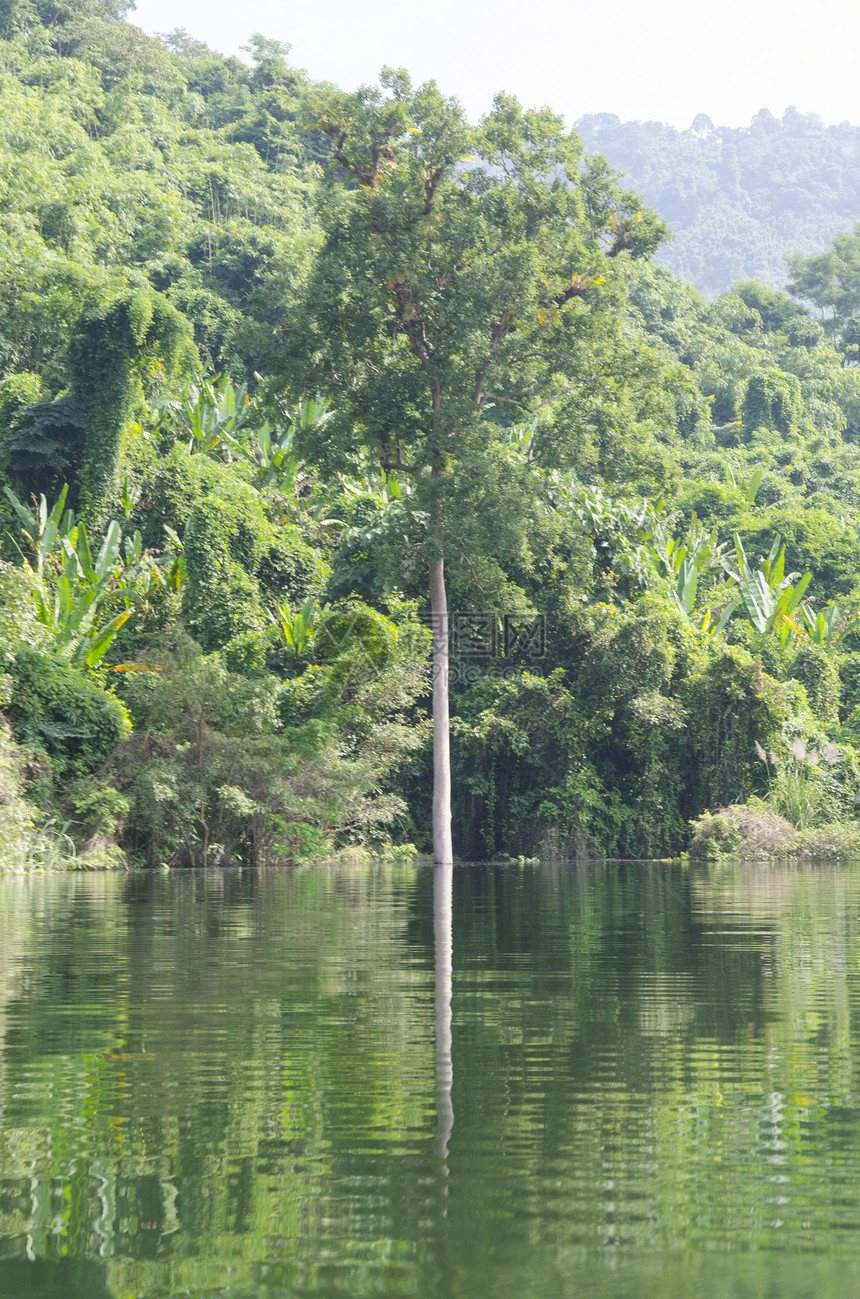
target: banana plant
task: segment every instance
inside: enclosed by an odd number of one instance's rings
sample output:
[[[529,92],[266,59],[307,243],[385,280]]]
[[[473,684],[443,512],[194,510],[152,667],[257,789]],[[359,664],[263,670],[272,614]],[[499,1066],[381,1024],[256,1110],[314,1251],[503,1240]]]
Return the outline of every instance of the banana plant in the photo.
[[[189,451],[210,453],[220,446],[235,447],[238,436],[245,422],[249,405],[246,385],[234,386],[226,374],[220,374],[211,381],[204,380],[200,388],[192,386],[180,406],[180,418],[189,437]]]
[[[531,423],[525,426],[515,426],[501,433],[501,440],[507,444],[508,453],[514,460],[527,463],[532,463],[535,453],[535,447],[537,439],[538,420],[534,419]]]
[[[183,541],[171,526],[163,524],[167,541],[172,549],[172,554],[168,558],[163,567],[165,585],[175,591],[180,591],[186,576],[186,565]]]
[[[648,553],[648,547],[653,542],[663,516],[663,500],[652,503],[646,499],[634,504],[610,499],[597,487],[581,487],[568,476],[555,471],[546,476],[549,492],[556,509],[573,511],[586,534],[590,535],[596,553],[603,552],[603,557],[612,568],[629,572],[640,584],[646,585],[654,579],[655,556]]]
[[[314,597],[309,597],[294,616],[287,605],[273,607],[272,614],[273,620],[288,647],[291,648],[297,658],[302,654],[312,638],[314,625],[319,611],[319,605]]]
[[[303,464],[295,455],[296,436],[316,430],[333,417],[328,400],[318,395],[298,402],[296,406],[283,410],[283,428],[269,420],[259,420],[258,409],[248,395],[247,385],[234,385],[227,374],[220,374],[213,379],[191,386],[182,400],[165,403],[157,412],[155,427],[172,427],[185,437],[190,452],[213,455],[228,461],[244,460],[256,470],[258,487],[265,488],[275,486],[295,496],[310,479]]]
[[[236,386],[225,373],[190,386],[181,399],[164,401],[154,412],[153,430],[166,429],[185,441],[191,454],[220,454],[230,461],[232,449],[247,422],[251,407],[246,385]]]
[[[655,524],[652,539],[644,544],[646,552],[658,568],[671,582],[670,592],[674,601],[687,617],[691,617],[695,608],[699,579],[702,572],[718,563],[723,547],[715,545],[714,540],[694,513],[685,538],[677,539],[670,537],[661,523]]]
[[[378,459],[361,450],[354,457],[355,472],[347,475],[337,475],[338,484],[345,496],[371,496],[376,498],[381,510],[395,501],[404,501],[412,494],[412,488],[408,478],[400,475],[397,471],[384,468]]]
[[[84,522],[63,541],[63,561],[50,584],[50,604],[42,603],[43,622],[52,630],[55,650],[74,661],[92,668],[101,660],[117,632],[129,620],[131,610],[122,571],[122,535],[118,522],[111,521],[96,556],[92,556]],[[123,608],[102,625],[97,625],[96,619],[112,584],[123,600]],[[145,570],[145,585],[147,589],[151,583],[151,571]]]
[[[254,465],[258,472],[259,485],[264,488],[276,483],[289,493],[293,490],[299,476],[301,464],[293,454],[295,435],[294,429],[290,426],[279,433],[272,424],[267,421],[252,432],[247,444],[240,447],[240,453]]]
[[[784,644],[793,635],[802,635],[802,602],[811,579],[811,573],[806,573],[795,583],[796,574],[785,576],[785,554],[781,539],[777,536],[766,559],[762,561],[760,569],[753,569],[748,559],[739,535],[735,534],[737,570],[733,570],[725,560],[726,571],[737,581],[742,602],[755,629],[762,634],[776,633]]]
[[[265,421],[258,427],[247,431],[241,440],[231,443],[235,451],[251,463],[257,471],[259,487],[265,488],[276,485],[282,490],[295,496],[310,479],[303,463],[294,454],[296,436],[317,430],[330,420],[334,413],[326,399],[317,396],[300,401],[296,406],[285,411],[286,427],[280,431],[269,421]]]
[[[729,485],[741,491],[747,503],[751,505],[755,503],[755,499],[762,482],[764,469],[762,465],[757,466],[750,478],[745,481],[739,478],[731,466],[725,465],[726,480]]]
[[[41,496],[36,510],[27,506],[7,487],[3,489],[20,521],[31,558],[20,549],[24,570],[29,576],[37,620],[50,632],[49,648],[78,667],[95,667],[103,658],[115,636],[154,585],[164,585],[164,570],[176,560],[169,554],[160,563],[143,547],[140,532],[124,540],[119,522],[111,520],[95,554],[84,522],[65,506],[68,490],[65,485],[56,504],[49,510],[45,496]]]
[[[706,637],[713,639],[721,633],[742,601],[737,594],[732,594],[721,609],[706,608],[698,624],[700,630]]]
[[[69,485],[64,485],[58,500],[49,512],[45,496],[41,495],[38,507],[34,510],[19,500],[10,488],[4,486],[4,492],[22,524],[22,533],[33,553],[35,564],[35,573],[41,580],[47,559],[53,552],[56,544],[68,537],[75,527],[75,517],[73,511],[65,508]]]
[[[808,603],[801,605],[809,637],[812,642],[826,648],[833,646],[858,624],[860,616],[856,610],[844,610],[834,602],[824,609],[815,612]]]

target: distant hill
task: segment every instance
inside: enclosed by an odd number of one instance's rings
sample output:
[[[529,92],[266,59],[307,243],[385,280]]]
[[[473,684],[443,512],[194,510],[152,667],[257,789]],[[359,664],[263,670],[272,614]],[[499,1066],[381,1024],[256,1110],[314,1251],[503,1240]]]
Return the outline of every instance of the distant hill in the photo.
[[[793,253],[807,254],[822,250],[836,231],[850,229],[860,217],[860,127],[846,123],[825,127],[819,117],[788,108],[780,121],[765,108],[744,128],[716,127],[704,113],[696,117],[690,129],[683,132],[659,122],[625,122],[613,114],[587,115],[574,124],[588,151],[602,153],[670,224],[676,236],[660,260],[710,298],[737,281],[757,276],[777,289],[786,283],[785,257]]]

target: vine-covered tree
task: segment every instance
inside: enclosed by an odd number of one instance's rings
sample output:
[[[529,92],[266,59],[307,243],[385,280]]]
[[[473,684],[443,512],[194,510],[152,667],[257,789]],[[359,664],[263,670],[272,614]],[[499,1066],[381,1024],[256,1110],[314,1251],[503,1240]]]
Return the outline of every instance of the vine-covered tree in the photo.
[[[469,127],[457,102],[443,98],[433,82],[414,90],[404,72],[385,69],[381,88],[321,96],[313,108],[313,124],[332,140],[334,163],[322,210],[324,237],[297,327],[303,372],[337,400],[339,415],[324,426],[325,445],[315,450],[333,465],[353,453],[358,438],[385,467],[412,478],[411,507],[427,520],[421,551],[429,582],[433,635],[434,791],[433,837],[436,862],[452,860],[448,699],[448,617],[445,563],[463,557],[463,537],[478,535],[464,516],[475,509],[474,483],[495,478],[487,458],[500,410],[522,417],[608,378],[589,343],[618,296],[619,269],[626,257],[647,254],[659,244],[665,228],[632,194],[621,191],[603,159],[584,161],[580,142],[549,110],[523,111],[515,100],[501,95],[477,130]],[[480,503],[486,536],[501,525],[490,495]]]

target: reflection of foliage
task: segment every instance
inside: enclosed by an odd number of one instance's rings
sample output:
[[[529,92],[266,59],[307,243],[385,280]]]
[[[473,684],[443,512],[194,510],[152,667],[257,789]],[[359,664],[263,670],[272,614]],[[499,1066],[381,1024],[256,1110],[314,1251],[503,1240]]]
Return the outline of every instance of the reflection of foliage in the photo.
[[[332,1291],[423,1295],[437,1282],[437,1248],[467,1294],[534,1291],[536,1277],[557,1275],[558,1247],[580,1251],[576,1283],[597,1299],[618,1297],[618,1260],[661,1248],[667,1231],[687,1244],[673,1269],[689,1294],[765,1291],[791,1294],[804,1260],[773,1248],[772,1213],[733,1215],[739,1193],[780,1194],[803,1207],[805,1227],[788,1216],[779,1234],[791,1243],[833,1229],[832,1160],[836,1142],[844,1176],[844,1245],[856,1240],[853,1002],[858,953],[856,872],[726,863],[716,870],[599,864],[577,871],[525,865],[456,871],[454,881],[455,940],[465,970],[476,971],[480,1012],[455,1042],[454,1086],[471,1085],[477,1103],[458,1110],[461,1138],[483,1154],[470,1169],[470,1208],[511,1194],[565,1209],[552,1237],[536,1234],[527,1214],[510,1215],[500,1258],[498,1230],[452,1198],[440,1224],[432,1059],[425,1043],[432,1018],[430,879],[427,871],[404,865],[282,872],[83,877],[4,889],[0,911],[0,1022],[15,1024],[5,1044],[0,1101],[17,1120],[0,1137],[4,1227],[54,1272],[25,1271],[24,1286],[47,1280],[88,1296],[296,1289],[305,1269],[338,1280]],[[748,1250],[726,1250],[716,1280],[708,1244],[736,1242],[740,1230]],[[332,1132],[375,1135],[332,1149]],[[9,1290],[23,1273],[13,1272],[0,1262],[0,1285]],[[609,1230],[614,1243],[602,1251],[588,1245]],[[523,1146],[511,1168],[509,1143]]]

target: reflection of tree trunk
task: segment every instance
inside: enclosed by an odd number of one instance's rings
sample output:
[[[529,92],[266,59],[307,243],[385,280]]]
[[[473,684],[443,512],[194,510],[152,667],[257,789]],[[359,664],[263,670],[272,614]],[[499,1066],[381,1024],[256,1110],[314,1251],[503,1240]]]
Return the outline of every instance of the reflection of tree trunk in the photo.
[[[444,561],[440,557],[430,565],[430,592],[432,635],[433,746],[433,843],[434,859],[437,864],[452,863],[450,737],[448,682],[448,614],[444,575]]]
[[[434,1149],[437,1156],[442,1162],[446,1179],[448,1174],[447,1163],[448,1147],[454,1121],[451,1092],[453,1080],[451,1012],[452,984],[452,888],[453,866],[449,864],[434,866],[434,937],[435,959],[435,1044],[437,1129]]]

